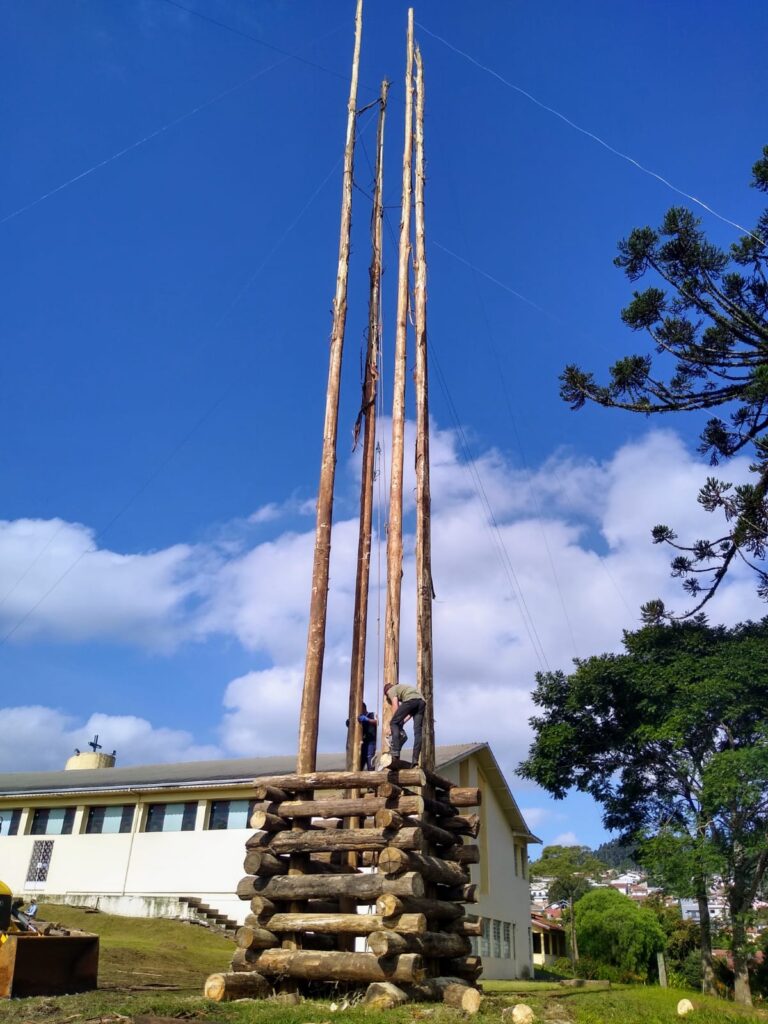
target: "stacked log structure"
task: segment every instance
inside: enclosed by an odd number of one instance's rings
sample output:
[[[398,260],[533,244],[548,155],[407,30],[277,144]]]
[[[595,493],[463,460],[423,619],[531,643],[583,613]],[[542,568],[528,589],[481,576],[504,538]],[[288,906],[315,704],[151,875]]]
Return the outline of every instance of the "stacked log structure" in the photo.
[[[366,772],[320,772],[256,779],[251,826],[257,830],[246,841],[244,876],[237,887],[238,898],[250,902],[250,913],[236,935],[237,948],[228,974],[213,976],[209,994],[216,999],[241,998],[245,992],[264,993],[287,983],[297,991],[320,993],[323,985],[371,986],[370,999],[379,1005],[391,997],[393,1006],[404,998],[440,1000],[476,1010],[480,958],[471,955],[471,937],[480,934],[481,922],[465,912],[477,900],[476,887],[470,880],[469,865],[479,862],[478,815],[469,812],[481,802],[480,790],[455,786],[452,782],[418,768]],[[366,951],[349,951],[350,938],[365,940]]]

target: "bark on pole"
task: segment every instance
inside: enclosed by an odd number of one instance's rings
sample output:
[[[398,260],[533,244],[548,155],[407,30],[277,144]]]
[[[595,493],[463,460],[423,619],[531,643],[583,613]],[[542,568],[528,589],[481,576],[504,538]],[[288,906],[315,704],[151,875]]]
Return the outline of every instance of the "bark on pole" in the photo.
[[[398,287],[395,341],[389,512],[387,532],[387,592],[385,622],[384,685],[399,682],[400,613],[402,566],[402,513],[405,415],[405,389],[407,365],[407,333],[412,184],[413,102],[413,9],[409,9],[408,16],[405,85],[405,121],[398,268]],[[385,748],[389,747],[389,721],[391,717],[391,707],[385,699],[382,714],[382,737]]]
[[[361,413],[365,420],[362,460],[360,515],[352,647],[346,766],[349,771],[359,771],[362,739],[362,726],[358,719],[361,713],[364,693],[366,641],[373,509],[376,430],[376,408],[380,339],[380,306],[382,263],[383,189],[383,155],[385,116],[389,83],[386,79],[382,81],[378,121],[374,193],[371,227],[372,256],[369,271],[370,278],[368,336]]]
[[[327,391],[320,479],[318,493],[316,527],[305,673],[300,715],[297,768],[298,773],[313,771],[316,766],[319,714],[325,642],[336,452],[341,366],[347,307],[347,287],[349,266],[357,92],[362,23],[362,0],[357,1],[354,49],[349,97],[344,162],[339,253],[330,348],[328,386]]]
[[[424,84],[423,64],[420,50],[417,46],[415,54],[416,77],[415,142],[415,241],[414,264],[414,317],[416,344],[415,379],[416,407],[416,584],[417,588],[416,651],[416,685],[421,691],[426,704],[423,728],[422,763],[426,770],[433,771],[435,766],[435,740],[434,735],[432,615],[433,585],[431,567],[431,514],[427,337],[427,272],[425,238]]]

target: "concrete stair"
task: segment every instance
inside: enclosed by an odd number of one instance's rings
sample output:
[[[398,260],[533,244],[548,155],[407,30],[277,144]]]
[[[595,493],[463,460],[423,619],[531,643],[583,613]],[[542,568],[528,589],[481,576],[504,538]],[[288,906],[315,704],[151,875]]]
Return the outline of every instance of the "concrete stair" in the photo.
[[[196,897],[179,896],[179,902],[188,906],[193,913],[193,918],[218,929],[233,937],[238,926],[237,922],[227,916]]]

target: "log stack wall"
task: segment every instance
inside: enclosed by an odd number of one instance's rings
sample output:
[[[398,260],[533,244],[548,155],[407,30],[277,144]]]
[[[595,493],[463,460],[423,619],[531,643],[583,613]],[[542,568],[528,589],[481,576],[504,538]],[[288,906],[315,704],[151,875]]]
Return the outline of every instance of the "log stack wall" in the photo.
[[[351,987],[387,983],[415,991],[450,992],[455,1000],[455,985],[474,987],[482,968],[479,958],[471,955],[470,937],[479,934],[480,922],[466,913],[466,906],[476,902],[476,887],[470,880],[469,865],[478,861],[479,816],[466,810],[479,806],[481,791],[460,786],[419,769],[397,767],[371,772],[319,772],[257,779],[254,788],[257,802],[250,822],[256,829],[246,842],[243,877],[237,885],[238,898],[250,902],[250,914],[236,936],[237,947],[230,967],[234,975],[254,973],[254,992],[281,979],[316,992],[318,982]],[[366,942],[367,952],[352,952],[349,944],[357,938]],[[246,991],[248,982],[226,981],[231,991]]]

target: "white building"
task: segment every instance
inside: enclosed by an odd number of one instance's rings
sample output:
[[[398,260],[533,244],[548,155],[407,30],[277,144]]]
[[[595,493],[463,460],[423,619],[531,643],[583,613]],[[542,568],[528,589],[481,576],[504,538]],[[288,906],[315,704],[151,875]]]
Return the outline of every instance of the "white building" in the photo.
[[[138,916],[195,917],[200,902],[221,918],[241,924],[249,908],[233,894],[243,872],[244,844],[249,832],[249,792],[256,777],[289,773],[295,769],[294,757],[266,757],[143,766],[90,768],[73,771],[0,773],[0,878],[19,895],[101,908],[105,912]],[[480,863],[470,868],[479,889],[479,904],[468,909],[484,918],[484,935],[474,942],[485,963],[485,978],[521,978],[532,974],[527,844],[540,842],[529,830],[487,743],[437,748],[437,771],[457,784],[481,788]],[[318,770],[343,770],[344,755],[318,756]],[[68,767],[78,767],[78,759],[70,759]]]

